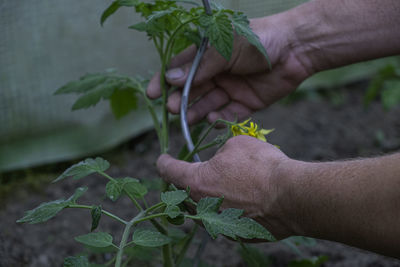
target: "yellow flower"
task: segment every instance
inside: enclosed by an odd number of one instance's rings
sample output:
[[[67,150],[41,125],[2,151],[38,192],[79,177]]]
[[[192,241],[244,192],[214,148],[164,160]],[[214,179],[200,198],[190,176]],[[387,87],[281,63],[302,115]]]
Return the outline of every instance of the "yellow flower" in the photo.
[[[267,135],[273,131],[275,130],[273,129],[259,129],[257,124],[253,122],[250,122],[251,119],[247,119],[247,120],[241,123],[237,123],[237,124],[231,126],[231,131],[233,135],[233,136],[244,135],[254,137],[260,140],[265,142],[267,141],[265,137],[265,135]]]

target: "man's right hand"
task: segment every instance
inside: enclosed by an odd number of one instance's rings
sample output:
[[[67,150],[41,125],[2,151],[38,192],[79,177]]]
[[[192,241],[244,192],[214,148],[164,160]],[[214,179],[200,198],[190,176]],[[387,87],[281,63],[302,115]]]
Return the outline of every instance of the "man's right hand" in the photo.
[[[271,61],[272,69],[269,70],[267,61],[261,53],[243,37],[236,36],[231,60],[227,62],[212,46],[208,48],[202,60],[195,78],[189,101],[195,101],[188,111],[188,121],[192,124],[206,117],[210,123],[220,118],[227,120],[244,119],[254,112],[266,107],[295,90],[302,81],[312,74],[298,58],[292,49],[296,40],[287,22],[282,21],[278,15],[270,17],[251,20],[251,27],[258,36],[265,47]],[[182,88],[185,82],[197,50],[193,45],[174,58],[173,58],[166,74],[166,81],[172,85]],[[158,72],[152,79],[147,89],[147,93],[150,98],[157,98],[161,96],[160,81],[160,75]],[[171,94],[168,100],[168,107],[171,113],[179,113],[181,98],[181,89]]]

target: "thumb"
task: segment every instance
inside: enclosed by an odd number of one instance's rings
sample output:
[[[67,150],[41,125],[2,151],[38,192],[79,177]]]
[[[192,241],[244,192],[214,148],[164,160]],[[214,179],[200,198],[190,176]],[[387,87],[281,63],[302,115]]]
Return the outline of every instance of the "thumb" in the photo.
[[[167,154],[162,154],[157,161],[157,168],[161,177],[168,183],[172,183],[181,188],[185,188],[188,186],[192,187],[195,181],[195,171],[200,163],[190,163],[183,161],[177,160]]]
[[[228,62],[219,54],[215,48],[209,47],[206,51],[202,58],[198,69],[195,76],[193,83],[194,86],[201,84],[212,79],[216,75],[224,71],[228,66]],[[183,87],[185,83],[193,63],[191,59],[189,63],[182,58],[187,56],[188,53],[184,52],[173,59],[171,63],[171,68],[166,73],[166,78],[169,83],[174,86]],[[186,61],[185,63],[180,65],[179,62],[183,62]],[[189,48],[192,50],[194,48]]]

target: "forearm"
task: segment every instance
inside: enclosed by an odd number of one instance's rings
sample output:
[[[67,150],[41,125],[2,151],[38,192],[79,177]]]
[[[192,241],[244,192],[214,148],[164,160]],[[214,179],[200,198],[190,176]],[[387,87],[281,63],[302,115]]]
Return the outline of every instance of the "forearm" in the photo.
[[[288,212],[295,234],[337,241],[391,256],[400,257],[400,244],[400,154],[376,158],[341,162],[321,163],[308,163],[296,162],[296,171],[292,173],[291,184],[287,193],[286,207],[290,207]]]
[[[282,14],[286,24],[290,24],[293,31],[292,48],[299,58],[312,72],[316,72],[342,66],[353,63],[393,55],[400,54],[400,1],[396,0],[314,0]]]

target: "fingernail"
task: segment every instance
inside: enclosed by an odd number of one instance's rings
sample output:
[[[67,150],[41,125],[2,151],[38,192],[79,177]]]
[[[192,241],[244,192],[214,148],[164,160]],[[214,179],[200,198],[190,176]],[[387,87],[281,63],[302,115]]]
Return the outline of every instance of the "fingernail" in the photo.
[[[174,80],[182,78],[184,75],[184,73],[182,69],[180,68],[175,68],[168,70],[166,73],[166,77],[169,79]]]

